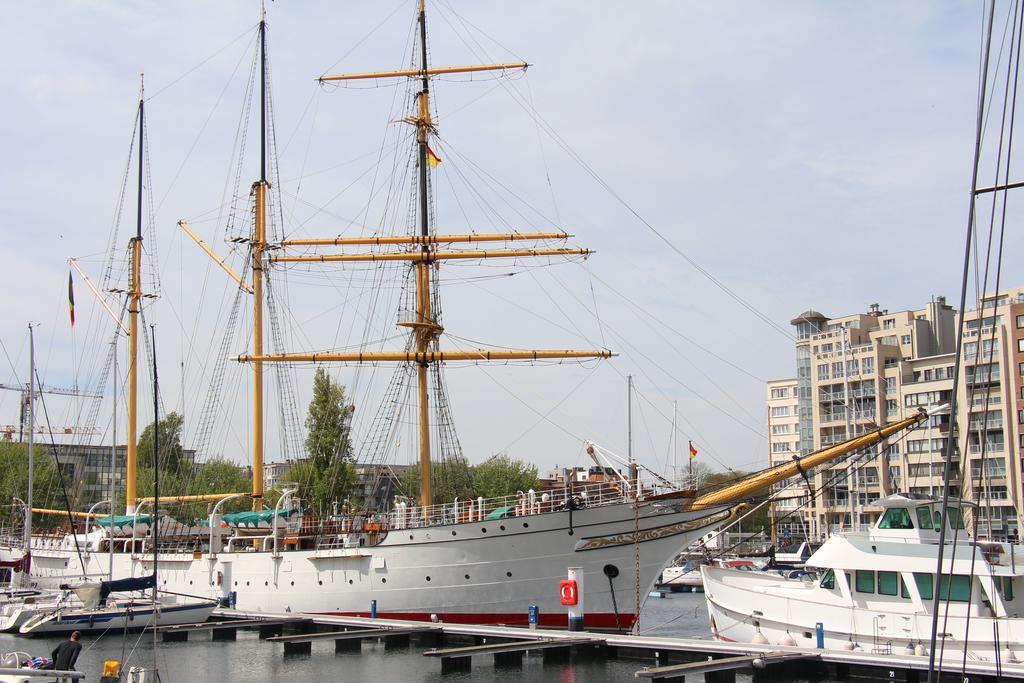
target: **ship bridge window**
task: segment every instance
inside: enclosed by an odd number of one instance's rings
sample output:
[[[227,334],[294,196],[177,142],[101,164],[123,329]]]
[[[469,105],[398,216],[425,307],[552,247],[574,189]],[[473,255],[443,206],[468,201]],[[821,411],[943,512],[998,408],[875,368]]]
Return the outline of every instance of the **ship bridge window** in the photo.
[[[830,569],[826,572],[820,583],[820,587],[831,590],[835,590],[835,575],[834,570]]]
[[[960,509],[955,507],[947,507],[947,516],[949,525],[951,529],[957,529],[962,530],[965,528],[963,518]]]
[[[855,575],[855,587],[857,592],[862,593],[875,593],[875,576],[874,571],[856,570]]]
[[[930,506],[920,506],[916,508],[918,527],[922,529],[933,529],[932,516]]]
[[[1014,598],[1013,581],[1013,577],[996,577],[996,586],[1000,593],[1006,601],[1012,601]]]
[[[878,529],[914,529],[913,524],[908,508],[889,508],[879,522]]]

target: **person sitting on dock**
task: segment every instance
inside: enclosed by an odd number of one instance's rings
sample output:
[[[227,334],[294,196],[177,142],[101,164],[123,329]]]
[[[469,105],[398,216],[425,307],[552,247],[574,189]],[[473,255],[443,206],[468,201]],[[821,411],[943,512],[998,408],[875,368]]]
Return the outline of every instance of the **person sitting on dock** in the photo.
[[[52,652],[52,658],[53,664],[51,668],[60,671],[69,671],[73,670],[78,657],[81,651],[82,646],[79,640],[81,633],[76,630],[70,634],[70,639],[59,644]]]

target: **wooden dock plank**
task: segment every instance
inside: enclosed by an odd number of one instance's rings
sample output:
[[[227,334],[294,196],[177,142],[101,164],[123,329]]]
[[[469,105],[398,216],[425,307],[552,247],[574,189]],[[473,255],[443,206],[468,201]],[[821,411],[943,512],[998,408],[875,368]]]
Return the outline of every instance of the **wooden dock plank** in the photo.
[[[540,639],[522,640],[473,646],[426,650],[423,656],[440,657],[467,657],[480,654],[495,654],[567,647],[589,644],[605,644],[605,638],[561,638],[559,639]]]
[[[226,628],[245,628],[266,625],[292,623],[306,621],[303,617],[287,618],[276,618],[254,619],[253,618],[204,622],[188,624],[169,625],[148,627],[147,630],[161,633],[168,632],[197,631]]]
[[[751,667],[755,660],[761,660],[768,665],[790,660],[819,658],[820,654],[813,652],[787,652],[777,651],[762,654],[746,655],[648,668],[635,672],[635,678],[663,678],[675,676],[693,675]]]
[[[434,626],[425,626],[402,628],[360,629],[353,630],[271,637],[264,639],[269,642],[294,643],[309,643],[317,641],[333,641],[353,639],[361,639],[377,637],[394,637],[435,630]]]

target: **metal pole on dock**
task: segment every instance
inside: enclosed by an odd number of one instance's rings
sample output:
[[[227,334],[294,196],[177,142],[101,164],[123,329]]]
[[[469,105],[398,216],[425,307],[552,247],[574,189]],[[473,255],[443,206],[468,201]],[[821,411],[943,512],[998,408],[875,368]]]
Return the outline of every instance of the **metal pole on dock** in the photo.
[[[572,596],[568,599],[563,590],[563,598],[569,603],[568,618],[568,631],[583,631],[584,629],[584,573],[583,569],[579,567],[569,567],[567,574],[568,583],[574,587]]]

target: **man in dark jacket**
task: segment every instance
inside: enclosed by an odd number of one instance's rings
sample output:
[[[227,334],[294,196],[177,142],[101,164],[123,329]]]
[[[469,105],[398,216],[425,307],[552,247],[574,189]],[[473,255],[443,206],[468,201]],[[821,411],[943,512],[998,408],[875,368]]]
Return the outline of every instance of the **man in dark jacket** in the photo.
[[[59,644],[52,652],[53,666],[54,670],[63,670],[68,671],[73,670],[78,657],[83,646],[78,642],[81,635],[79,631],[74,631],[70,636],[69,640]]]

